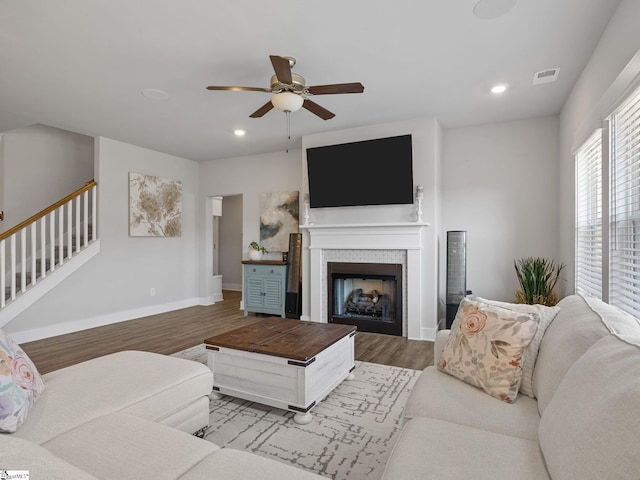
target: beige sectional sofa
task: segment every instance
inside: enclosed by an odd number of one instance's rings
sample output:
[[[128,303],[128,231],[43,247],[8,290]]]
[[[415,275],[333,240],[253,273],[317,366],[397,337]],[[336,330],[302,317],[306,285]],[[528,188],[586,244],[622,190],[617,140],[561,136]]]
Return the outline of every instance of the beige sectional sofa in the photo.
[[[638,320],[600,301],[572,295],[559,302],[560,310],[544,333],[533,372],[533,398],[519,394],[515,402],[511,404],[495,399],[481,390],[430,366],[424,370],[411,393],[405,408],[405,426],[387,464],[384,479],[407,479],[563,479],[621,479],[638,480],[640,476],[640,327]],[[440,360],[439,355],[450,331],[440,331],[435,346],[436,366]]]
[[[292,467],[245,452],[223,448],[191,434],[207,426],[209,418],[209,401],[213,380],[212,373],[205,365],[192,361],[145,352],[125,351],[95,359],[43,375],[45,389],[30,410],[25,420],[15,433],[0,433],[0,470],[29,471],[31,480],[138,479],[247,479],[251,478],[312,480],[320,477]]]
[[[532,388],[535,398],[519,394],[514,404],[505,403],[433,366],[424,370],[411,393],[404,412],[405,425],[387,463],[383,479],[537,479],[569,480],[640,479],[640,325],[637,320],[602,302],[573,295],[560,301],[559,311],[542,336],[532,376]],[[220,447],[191,434],[207,426],[213,374],[201,363],[144,352],[119,352],[43,375],[45,388],[16,432],[0,434],[0,470],[29,470],[31,479],[210,479],[273,479],[310,480],[322,477],[249,453]],[[440,331],[435,344],[436,364],[450,331]]]

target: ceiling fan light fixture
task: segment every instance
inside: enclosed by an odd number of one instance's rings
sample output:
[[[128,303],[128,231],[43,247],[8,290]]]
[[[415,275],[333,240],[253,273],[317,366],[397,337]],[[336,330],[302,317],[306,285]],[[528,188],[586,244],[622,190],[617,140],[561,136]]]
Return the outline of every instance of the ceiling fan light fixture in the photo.
[[[271,101],[275,109],[282,111],[289,112],[294,112],[298,110],[302,107],[304,100],[302,96],[291,92],[285,91],[286,92],[277,93],[271,96]]]

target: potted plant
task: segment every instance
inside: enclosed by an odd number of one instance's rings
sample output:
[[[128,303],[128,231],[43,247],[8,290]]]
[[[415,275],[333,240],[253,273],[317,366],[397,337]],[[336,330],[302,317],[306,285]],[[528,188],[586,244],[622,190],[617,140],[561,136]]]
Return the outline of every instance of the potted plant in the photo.
[[[516,291],[516,302],[526,304],[539,304],[547,306],[552,306],[557,304],[559,300],[558,294],[554,290],[562,270],[566,266],[563,264],[556,264],[554,261],[538,257],[530,257],[513,261],[520,286],[520,290]]]
[[[267,249],[264,247],[259,245],[256,241],[252,241],[250,244],[249,252],[249,256],[250,260],[259,260],[262,258],[263,254],[269,253]]]

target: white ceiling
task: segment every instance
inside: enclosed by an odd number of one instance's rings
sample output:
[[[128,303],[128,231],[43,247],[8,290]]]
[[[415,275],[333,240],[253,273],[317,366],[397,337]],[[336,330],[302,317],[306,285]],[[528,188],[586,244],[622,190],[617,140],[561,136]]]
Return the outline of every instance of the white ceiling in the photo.
[[[0,132],[32,123],[40,123],[88,135],[100,135],[199,161],[283,150],[287,147],[285,113],[273,110],[258,120],[248,116],[270,99],[268,93],[207,91],[206,85],[233,85],[267,87],[273,71],[268,55],[295,56],[294,72],[304,76],[308,86],[359,81],[366,87],[363,94],[317,96],[312,99],[337,115],[326,122],[303,109],[291,115],[292,146],[299,146],[302,135],[422,117],[437,117],[444,128],[558,114],[620,0],[520,0],[505,16],[483,21],[472,14],[477,0],[341,0],[270,2],[262,0],[0,0]],[[532,86],[534,72],[556,67],[561,67],[558,82]],[[161,89],[171,95],[167,101],[151,101],[140,94],[144,88]],[[491,86],[501,81],[511,86],[500,98],[488,92]],[[511,4],[514,0],[483,0],[487,7]],[[240,139],[232,134],[233,128],[245,128],[248,134]]]

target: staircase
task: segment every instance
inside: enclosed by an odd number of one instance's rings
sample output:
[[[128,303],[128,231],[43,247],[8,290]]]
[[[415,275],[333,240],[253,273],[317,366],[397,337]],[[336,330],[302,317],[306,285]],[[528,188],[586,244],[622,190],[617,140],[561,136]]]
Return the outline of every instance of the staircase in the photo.
[[[96,206],[97,186],[93,179],[81,188],[0,235],[0,327],[5,325],[84,264],[99,252],[100,246],[96,233]]]

